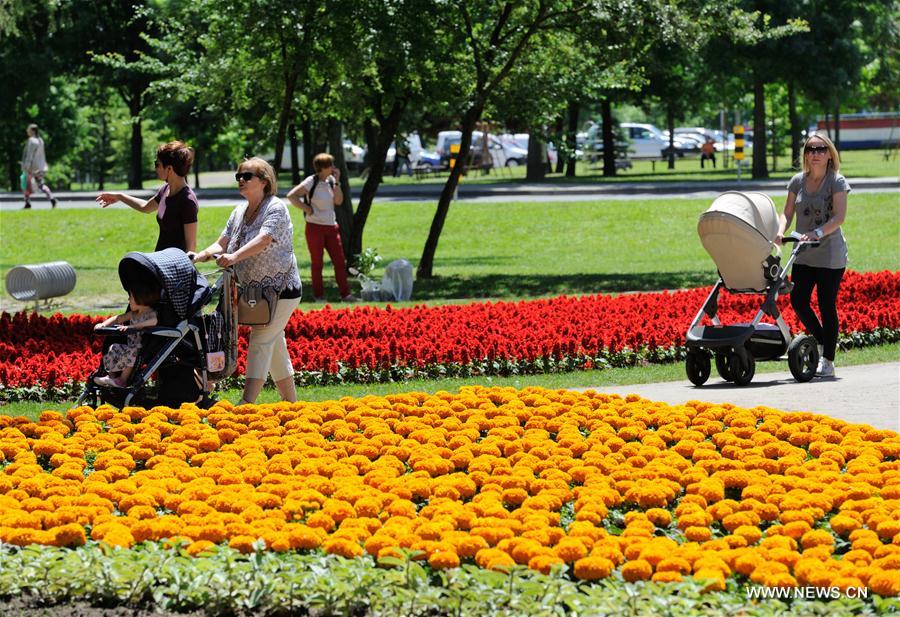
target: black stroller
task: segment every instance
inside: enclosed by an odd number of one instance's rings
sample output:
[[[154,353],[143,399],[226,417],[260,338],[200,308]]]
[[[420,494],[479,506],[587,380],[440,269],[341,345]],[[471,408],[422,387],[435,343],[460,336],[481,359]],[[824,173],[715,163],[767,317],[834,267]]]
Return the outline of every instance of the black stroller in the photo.
[[[700,218],[698,232],[704,247],[716,263],[720,277],[689,327],[686,336],[686,372],[690,381],[697,386],[703,385],[710,376],[713,355],[717,371],[723,379],[741,386],[748,384],[754,376],[756,360],[772,360],[781,358],[786,352],[790,371],[798,382],[808,382],[814,377],[819,359],[816,338],[806,335],[793,336],[776,303],[777,298],[792,289],[786,275],[799,253],[820,243],[800,241],[797,235],[785,237],[783,243],[797,243],[783,268],[780,262],[780,250],[774,243],[778,228],[778,215],[772,200],[763,193],[728,192],[719,196]],[[723,325],[718,317],[718,294],[723,287],[732,293],[759,294],[765,297],[757,313],[750,323]],[[700,325],[705,314],[712,325]],[[775,324],[761,322],[767,315]]]
[[[141,330],[141,347],[131,375],[124,387],[98,385],[94,380],[107,374],[103,361],[89,378],[78,403],[96,406],[99,401],[119,407],[137,405],[149,408],[158,405],[173,407],[189,402],[208,408],[215,400],[212,393],[214,382],[232,374],[236,368],[237,348],[236,287],[232,269],[225,269],[214,286],[210,286],[206,278],[196,270],[190,258],[180,249],[172,248],[152,253],[129,252],[119,263],[118,270],[122,286],[127,290],[140,281],[148,281],[161,286],[161,297],[156,307],[158,326]],[[123,332],[116,328],[102,328],[94,331],[105,337],[103,349],[104,355],[113,342],[124,342]],[[204,313],[204,308],[213,306],[214,310]]]

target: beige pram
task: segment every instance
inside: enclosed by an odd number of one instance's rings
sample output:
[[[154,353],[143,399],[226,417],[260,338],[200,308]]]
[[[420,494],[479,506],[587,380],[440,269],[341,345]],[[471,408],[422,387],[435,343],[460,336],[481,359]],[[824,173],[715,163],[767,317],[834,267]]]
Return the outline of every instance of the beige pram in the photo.
[[[784,241],[797,243],[783,269],[780,263],[780,248],[774,243],[778,230],[778,215],[772,200],[763,193],[726,192],[715,199],[709,209],[701,215],[698,226],[701,242],[716,264],[720,277],[700,310],[689,327],[686,337],[686,370],[689,380],[697,386],[703,385],[710,376],[713,355],[717,370],[723,379],[742,386],[748,384],[754,376],[756,360],[780,359],[787,352],[788,364],[793,377],[800,382],[810,381],[815,374],[819,358],[816,339],[803,335],[794,337],[779,311],[776,301],[780,293],[790,292],[791,284],[787,279],[787,273],[799,253],[818,242],[801,242],[798,235],[785,236]],[[732,293],[759,294],[766,297],[751,323],[723,325],[717,317],[717,304],[719,292],[723,287]],[[705,314],[713,325],[700,325]],[[761,322],[767,315],[775,324]]]

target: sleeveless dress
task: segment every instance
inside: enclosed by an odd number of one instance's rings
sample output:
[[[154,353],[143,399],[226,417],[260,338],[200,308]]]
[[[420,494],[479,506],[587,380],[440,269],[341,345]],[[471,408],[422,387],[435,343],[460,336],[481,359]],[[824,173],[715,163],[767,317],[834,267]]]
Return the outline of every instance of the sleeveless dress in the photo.
[[[126,369],[133,367],[137,359],[138,352],[141,346],[141,332],[128,333],[127,343],[115,343],[111,345],[103,359],[104,366],[107,372],[120,372]],[[127,323],[131,327],[138,326],[151,320],[156,318],[156,312],[151,309],[143,312]]]

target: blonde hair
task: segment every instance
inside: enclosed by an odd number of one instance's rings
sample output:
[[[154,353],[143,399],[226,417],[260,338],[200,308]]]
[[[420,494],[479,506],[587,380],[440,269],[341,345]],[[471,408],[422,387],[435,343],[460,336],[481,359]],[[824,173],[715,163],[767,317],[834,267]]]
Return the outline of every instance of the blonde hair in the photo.
[[[828,163],[828,167],[832,168],[836,173],[839,172],[840,166],[840,159],[839,154],[835,145],[826,135],[817,133],[807,138],[807,139],[803,146],[802,168],[805,173],[809,173],[811,169],[808,163],[806,155],[806,149],[811,139],[819,139],[825,144],[829,151],[831,157]]]
[[[313,165],[316,172],[319,172],[325,169],[332,167],[334,164],[334,160],[333,156],[327,153],[320,153],[315,156],[313,160]]]
[[[274,170],[270,164],[264,160],[258,157],[252,157],[244,160],[239,166],[238,172],[245,170],[250,171],[257,175],[263,182],[265,195],[274,195],[277,191],[277,177]]]

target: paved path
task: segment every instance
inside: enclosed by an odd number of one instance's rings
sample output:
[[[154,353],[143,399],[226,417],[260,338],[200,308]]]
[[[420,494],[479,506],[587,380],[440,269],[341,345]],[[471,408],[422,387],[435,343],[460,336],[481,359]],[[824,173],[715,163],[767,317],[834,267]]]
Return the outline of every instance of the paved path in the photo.
[[[462,183],[458,190],[459,201],[485,203],[524,201],[561,201],[612,200],[638,200],[684,198],[710,199],[727,190],[761,191],[778,196],[784,196],[786,180],[712,181],[618,182],[578,183],[540,183],[504,182],[485,184]],[[437,202],[444,183],[414,183],[401,185],[381,185],[376,196],[379,202],[414,201]],[[232,207],[242,200],[234,188],[202,188],[195,190],[202,207]],[[859,178],[852,181],[854,192],[900,192],[900,179],[893,177],[880,178]],[[99,208],[94,201],[97,191],[57,191],[60,208]],[[23,205],[21,193],[0,193],[0,211],[19,210]],[[50,209],[49,202],[41,196],[34,197],[33,204],[36,209]],[[149,198],[154,194],[152,190],[127,191],[131,195]],[[358,199],[360,188],[352,188],[353,200]],[[128,207],[116,203],[113,207]],[[287,189],[282,187],[282,197]]]
[[[686,378],[681,381],[620,386],[606,386],[591,388],[599,392],[619,394],[623,396],[633,393],[650,400],[676,405],[692,400],[720,403],[728,402],[740,407],[750,408],[761,405],[785,411],[808,411],[841,419],[849,422],[867,424],[880,429],[889,429],[900,432],[900,361],[881,364],[841,367],[838,355],[837,377],[833,379],[817,379],[805,384],[797,383],[788,371],[758,374],[748,386],[740,387],[722,381],[715,373],[703,387],[694,387]]]

